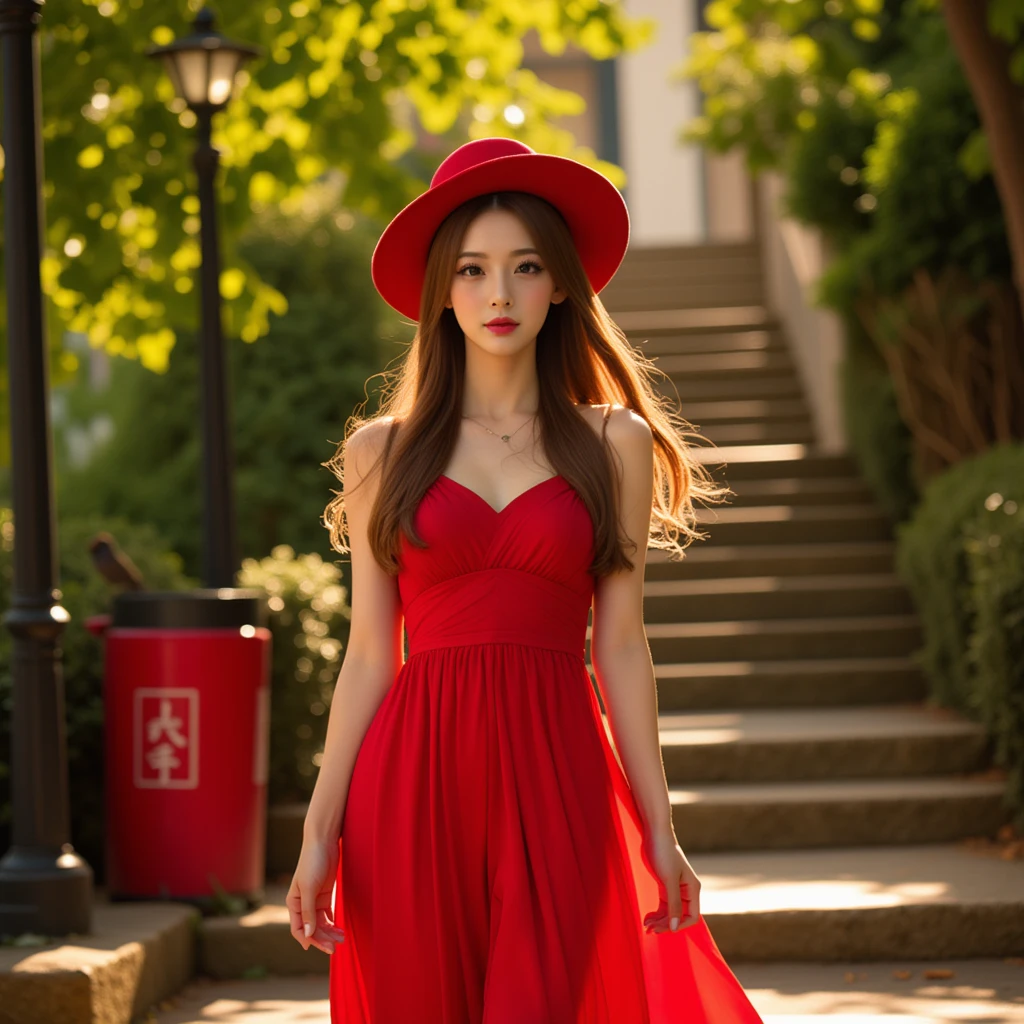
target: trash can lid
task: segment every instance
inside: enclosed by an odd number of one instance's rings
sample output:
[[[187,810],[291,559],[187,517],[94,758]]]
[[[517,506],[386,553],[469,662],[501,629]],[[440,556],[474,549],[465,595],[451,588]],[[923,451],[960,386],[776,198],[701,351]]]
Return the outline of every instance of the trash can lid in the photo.
[[[253,588],[208,588],[183,591],[127,591],[117,594],[113,600],[112,628],[199,629],[237,628],[246,625],[266,627],[268,612],[265,591]]]

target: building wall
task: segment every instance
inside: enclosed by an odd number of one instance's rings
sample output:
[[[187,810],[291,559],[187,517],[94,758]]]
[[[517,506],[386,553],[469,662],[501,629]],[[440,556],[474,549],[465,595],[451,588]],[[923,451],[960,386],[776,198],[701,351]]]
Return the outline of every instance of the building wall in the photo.
[[[621,0],[629,16],[654,18],[657,24],[653,41],[641,50],[609,61],[593,61],[586,52],[571,45],[561,55],[547,55],[533,32],[524,37],[524,64],[549,84],[577,92],[586,100],[586,111],[555,122],[573,133],[580,144],[592,148],[601,158],[621,165],[628,174],[623,193],[631,213],[631,245],[667,245],[746,241],[753,237],[754,222],[749,179],[740,153],[706,154],[700,147],[678,140],[684,125],[701,111],[701,96],[696,82],[671,80],[688,55],[690,34],[707,28],[703,15],[706,0]]]
[[[630,16],[650,16],[658,22],[653,41],[639,51],[617,58],[618,106],[622,163],[629,177],[624,193],[631,212],[632,244],[659,245],[699,243],[706,239],[706,216],[703,189],[703,159],[699,147],[678,141],[683,125],[699,112],[699,89],[694,81],[670,81],[670,75],[686,58],[688,37],[698,26],[697,0],[623,0],[623,7]]]

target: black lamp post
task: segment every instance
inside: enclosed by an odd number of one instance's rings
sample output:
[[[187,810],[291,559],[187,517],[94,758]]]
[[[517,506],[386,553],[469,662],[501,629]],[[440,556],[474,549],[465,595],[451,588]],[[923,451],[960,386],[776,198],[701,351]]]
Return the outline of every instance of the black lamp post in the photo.
[[[0,59],[3,75],[3,148],[6,158],[3,186],[13,507],[16,532],[11,606],[2,617],[12,636],[13,709],[11,721],[12,845],[0,862],[0,934],[17,935],[28,931],[52,936],[90,932],[94,872],[69,843],[70,827],[63,672],[60,641],[70,615],[60,602],[55,552],[56,525],[51,491],[52,457],[48,396],[49,360],[40,277],[43,217],[42,186],[43,177],[39,93],[40,71],[38,28],[43,4],[35,0],[0,0]]]
[[[220,262],[216,217],[215,178],[219,163],[219,151],[211,145],[211,117],[229,102],[236,75],[244,62],[260,53],[258,48],[228,40],[214,30],[214,13],[205,7],[196,14],[194,34],[165,46],[147,48],[147,55],[162,59],[178,94],[196,114],[198,138],[194,159],[200,204],[201,372],[201,401],[203,429],[204,525],[204,582],[208,588],[233,587],[237,566],[233,486],[233,448],[228,427],[230,422],[221,319]]]

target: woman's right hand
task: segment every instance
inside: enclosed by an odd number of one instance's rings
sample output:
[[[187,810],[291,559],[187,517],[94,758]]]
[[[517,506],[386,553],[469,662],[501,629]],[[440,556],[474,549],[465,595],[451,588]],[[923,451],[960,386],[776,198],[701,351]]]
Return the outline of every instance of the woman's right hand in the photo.
[[[337,841],[319,841],[304,839],[298,862],[286,899],[289,914],[291,935],[306,949],[313,945],[329,954],[334,952],[334,943],[345,939],[343,930],[334,926],[331,898],[338,867],[339,852]],[[307,925],[311,926],[309,935],[305,934]]]

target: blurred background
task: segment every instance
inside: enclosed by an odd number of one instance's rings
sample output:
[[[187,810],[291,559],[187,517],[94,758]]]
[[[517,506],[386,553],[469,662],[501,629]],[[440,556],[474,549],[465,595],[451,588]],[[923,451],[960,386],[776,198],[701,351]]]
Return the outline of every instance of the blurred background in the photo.
[[[1024,814],[1024,160],[1024,0],[482,0],[220,1],[216,28],[263,50],[239,72],[230,102],[213,120],[223,264],[219,279],[230,386],[240,585],[266,588],[274,621],[268,879],[285,877],[297,853],[302,810],[314,783],[350,614],[348,558],[331,550],[320,516],[338,482],[325,467],[353,411],[373,412],[385,368],[401,357],[416,328],[381,302],[369,277],[370,252],[386,222],[426,186],[437,164],[466,139],[502,134],[594,166],[621,188],[631,212],[631,251],[601,298],[634,343],[653,359],[737,499],[703,516],[710,535],[680,565],[648,552],[646,603],[677,829],[710,855],[873,847],[880,859],[925,843],[929,850],[985,849],[998,862],[1020,861]],[[40,25],[46,218],[43,281],[46,294],[61,591],[71,618],[63,637],[74,844],[103,880],[102,645],[82,621],[109,608],[115,590],[90,564],[88,539],[109,530],[154,590],[197,587],[201,571],[198,204],[192,158],[196,117],[146,50],[186,34],[201,4],[134,0],[47,0]],[[980,938],[966,908],[937,942],[883,938],[857,949],[1020,957],[1020,939]],[[0,592],[11,587],[9,386],[5,359],[0,379]],[[717,934],[735,955],[799,957],[784,937],[775,951],[749,913],[741,925],[724,895]],[[799,880],[835,878],[839,861],[779,869],[766,909],[792,909]],[[0,632],[0,772],[9,761],[10,635]],[[891,895],[910,869],[906,860],[881,860],[847,910],[868,890]],[[940,859],[941,901],[965,908],[988,896],[954,893],[947,880],[973,873]],[[9,844],[10,801],[0,790],[0,846]],[[1020,878],[999,888],[1024,903]]]

